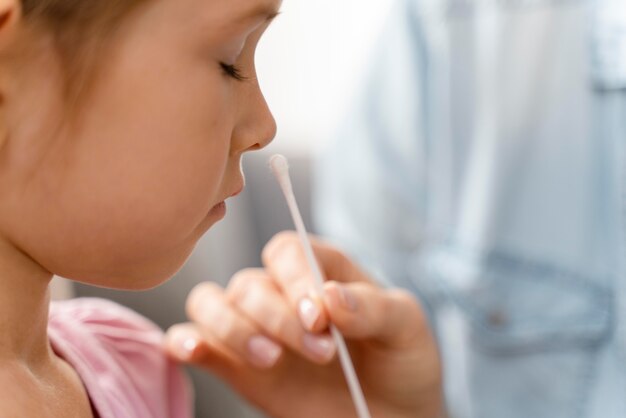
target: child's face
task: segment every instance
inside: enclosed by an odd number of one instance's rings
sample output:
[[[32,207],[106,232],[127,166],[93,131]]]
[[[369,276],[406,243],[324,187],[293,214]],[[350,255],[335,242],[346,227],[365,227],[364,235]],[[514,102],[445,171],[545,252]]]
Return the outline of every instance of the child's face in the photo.
[[[4,102],[9,138],[0,151],[0,231],[48,271],[76,280],[110,287],[129,288],[149,288],[172,276],[182,265],[203,233],[224,216],[222,201],[242,190],[244,182],[240,167],[242,153],[266,146],[275,135],[275,123],[257,84],[254,63],[255,47],[281,2],[276,0],[150,0],[132,13],[98,53],[98,70],[77,111],[61,105],[63,75],[59,61],[49,52],[33,56],[31,65],[12,75],[15,80],[7,89]],[[236,80],[221,65],[236,65],[245,80]]]

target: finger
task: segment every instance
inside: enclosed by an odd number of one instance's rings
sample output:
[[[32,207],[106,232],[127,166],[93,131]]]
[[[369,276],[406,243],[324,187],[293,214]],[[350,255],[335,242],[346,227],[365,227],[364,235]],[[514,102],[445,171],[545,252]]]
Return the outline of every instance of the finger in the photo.
[[[235,356],[258,368],[265,369],[273,367],[277,362],[282,354],[282,347],[263,334],[248,318],[237,311],[228,301],[222,288],[212,283],[204,283],[193,290],[189,298],[187,307],[188,315],[197,325],[204,339],[210,342],[216,341],[223,347]]]
[[[334,356],[336,348],[334,343],[329,335],[317,335],[306,332],[286,299],[264,270],[244,270],[233,277],[227,291],[227,296],[236,309],[245,315],[258,328],[273,340],[288,347],[311,361],[322,364],[330,362]]]
[[[178,361],[184,363],[193,363],[198,354],[200,343],[203,338],[193,323],[186,323],[184,324],[177,324],[168,329],[165,335],[165,345],[166,353]]]
[[[287,296],[292,306],[299,310],[303,325],[311,331],[318,331],[327,327],[328,322],[321,304],[317,300],[315,296],[315,281],[298,236],[293,232],[284,232],[277,235],[268,243],[263,252],[263,262],[272,277]],[[344,282],[369,282],[369,278],[342,253],[333,247],[314,238],[311,238],[314,251],[324,278],[330,278]]]
[[[325,284],[324,297],[324,302],[331,320],[342,334],[348,338],[357,339],[373,339],[387,346],[399,348],[416,345],[430,331],[423,312],[415,298],[407,292],[395,289],[391,290],[381,289],[372,284],[360,283],[341,284],[336,282],[329,282]]]
[[[168,329],[165,335],[164,345],[167,354],[176,360],[182,363],[194,364],[205,363],[217,363],[232,362],[237,360],[222,346],[216,343],[216,340],[210,339],[205,336],[195,323],[184,323],[175,325]]]
[[[242,372],[254,370],[246,362],[234,356],[218,341],[200,330],[199,326],[194,323],[185,323],[172,326],[165,334],[164,343],[164,349],[167,354],[176,361],[182,363],[202,367],[209,370],[213,373],[226,381],[230,381],[237,376],[241,376]]]
[[[265,266],[271,266],[286,275],[294,276],[311,274],[298,234],[294,231],[284,231],[274,236],[265,247],[262,254],[262,258]],[[371,282],[365,273],[359,268],[339,249],[310,234],[309,239],[313,248],[315,255],[325,277],[342,282],[366,281]],[[279,264],[274,266],[275,262]]]

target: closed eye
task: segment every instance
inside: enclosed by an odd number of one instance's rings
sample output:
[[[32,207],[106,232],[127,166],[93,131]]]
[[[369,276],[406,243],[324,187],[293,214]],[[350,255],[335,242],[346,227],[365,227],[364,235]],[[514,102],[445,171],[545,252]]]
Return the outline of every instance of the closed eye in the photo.
[[[236,65],[232,65],[221,62],[220,65],[225,74],[230,77],[238,81],[245,81],[247,78],[242,74],[240,69]]]

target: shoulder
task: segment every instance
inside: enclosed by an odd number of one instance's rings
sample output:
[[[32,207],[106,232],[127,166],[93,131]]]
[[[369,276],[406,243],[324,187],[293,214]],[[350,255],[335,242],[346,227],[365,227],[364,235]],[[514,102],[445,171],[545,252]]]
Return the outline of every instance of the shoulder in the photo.
[[[159,327],[146,318],[128,308],[108,300],[96,298],[79,298],[60,302],[52,302],[50,310],[50,322],[67,321],[83,324],[87,327],[97,330],[102,330],[102,326],[106,327],[109,326],[137,331],[160,332]]]
[[[89,298],[82,298],[61,302],[55,302],[51,304],[49,320],[49,332],[59,334],[62,339],[82,348],[82,342],[89,341],[91,346],[97,346],[98,351],[114,356],[121,361],[130,360],[133,365],[139,360],[142,364],[146,361],[161,362],[165,360],[162,354],[162,348],[163,332],[158,326],[146,318],[131,310],[118,304],[103,299]]]
[[[114,357],[119,367],[129,367],[134,369],[165,364],[167,360],[162,349],[163,333],[161,329],[148,319],[125,307],[107,300],[92,298],[82,298],[59,302],[52,302],[49,319],[49,332],[54,340],[59,340],[64,345],[71,345],[73,349],[80,351],[88,350],[89,355],[99,352],[100,356]]]
[[[167,357],[163,348],[163,332],[157,325],[132,310],[107,300],[90,298],[51,303],[49,322],[49,332],[52,343],[64,356],[73,358],[75,367],[83,379],[88,375],[94,376],[100,387],[103,382],[108,382],[105,397],[117,392],[120,397],[133,397],[132,403],[136,405],[138,398],[150,412],[150,416],[161,416],[156,412],[160,407],[164,411],[185,409],[191,400],[191,390],[186,378],[178,367]],[[84,369],[81,374],[79,368]]]

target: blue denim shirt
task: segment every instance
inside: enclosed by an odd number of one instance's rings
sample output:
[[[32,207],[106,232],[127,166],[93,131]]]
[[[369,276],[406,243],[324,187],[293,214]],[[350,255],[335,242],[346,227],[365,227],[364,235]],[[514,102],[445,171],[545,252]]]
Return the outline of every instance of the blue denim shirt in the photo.
[[[451,416],[463,418],[527,418],[626,417],[626,164],[626,86],[624,21],[618,16],[626,12],[624,0],[399,0],[380,42],[361,95],[343,122],[339,135],[319,161],[316,199],[318,228],[355,255],[381,278],[416,291],[431,314],[444,359],[445,387]]]

